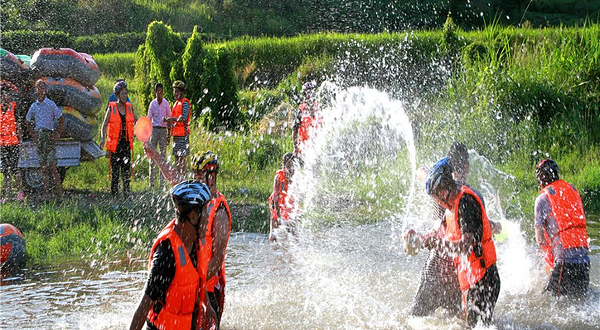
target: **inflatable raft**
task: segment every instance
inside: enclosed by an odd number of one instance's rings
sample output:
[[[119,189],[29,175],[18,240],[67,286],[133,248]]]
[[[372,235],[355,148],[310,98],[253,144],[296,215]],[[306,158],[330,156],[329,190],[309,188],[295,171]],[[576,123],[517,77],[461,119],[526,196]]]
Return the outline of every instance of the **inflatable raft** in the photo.
[[[101,96],[98,89],[94,86],[87,87],[76,81],[69,78],[47,77],[39,78],[46,83],[48,93],[48,97],[60,106],[68,106],[76,109],[80,112],[86,115],[94,115],[100,110],[102,101]]]
[[[76,140],[83,142],[92,141],[98,130],[98,123],[95,117],[91,116],[86,116],[82,114],[74,108],[65,106],[66,107],[62,107],[63,118],[64,118],[63,134]]]
[[[31,69],[35,71],[39,77],[48,76],[54,76],[71,78],[85,85],[92,86],[100,79],[100,70],[93,58],[89,55],[84,53],[79,53],[69,48],[41,48],[35,52],[31,60]]]
[[[22,79],[25,73],[27,73],[28,69],[27,65],[16,56],[10,52],[4,49],[0,48],[0,74],[1,78],[6,80],[15,81]]]

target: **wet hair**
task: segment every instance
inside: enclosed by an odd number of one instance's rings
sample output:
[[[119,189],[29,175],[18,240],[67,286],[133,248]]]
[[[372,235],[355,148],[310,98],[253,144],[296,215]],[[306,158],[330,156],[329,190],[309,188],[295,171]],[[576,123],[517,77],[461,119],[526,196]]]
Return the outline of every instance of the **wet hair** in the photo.
[[[449,159],[449,163],[453,170],[460,172],[465,168],[469,161],[469,156],[468,151],[465,145],[459,142],[454,142],[450,147],[447,156]]]
[[[165,90],[164,89],[163,84],[159,82],[160,83],[156,83],[154,87],[154,89],[155,91],[160,88],[161,89]]]
[[[555,181],[559,180],[559,168],[556,162],[550,158],[542,160],[539,164],[536,165],[536,177],[539,182],[544,186],[552,183]]]
[[[295,155],[294,157],[293,153],[287,152],[289,153],[284,154],[281,161],[281,167],[282,169],[286,167],[286,164],[290,161],[294,161]]]

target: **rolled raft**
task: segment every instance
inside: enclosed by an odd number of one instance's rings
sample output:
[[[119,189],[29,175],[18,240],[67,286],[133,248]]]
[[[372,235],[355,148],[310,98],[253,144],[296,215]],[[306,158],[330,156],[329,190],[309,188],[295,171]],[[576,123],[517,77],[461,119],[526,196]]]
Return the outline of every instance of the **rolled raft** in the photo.
[[[65,106],[62,110],[64,120],[63,131],[62,129],[63,134],[76,140],[84,142],[93,140],[97,133],[98,129],[98,123],[95,117],[91,116],[85,116],[75,109],[71,107]]]
[[[69,78],[47,77],[39,78],[46,83],[48,97],[60,106],[69,106],[79,110],[78,111],[84,114],[94,116],[100,109],[102,100],[98,89],[94,86],[87,87],[76,81]]]
[[[0,47],[0,75],[2,79],[13,81],[21,80],[23,75],[29,70],[26,64],[10,52]]]
[[[76,80],[85,85],[93,85],[100,79],[100,70],[96,63],[90,55],[83,53],[79,53],[69,48],[41,48],[35,52],[31,60],[31,69],[37,72],[38,76],[54,76],[71,78]]]

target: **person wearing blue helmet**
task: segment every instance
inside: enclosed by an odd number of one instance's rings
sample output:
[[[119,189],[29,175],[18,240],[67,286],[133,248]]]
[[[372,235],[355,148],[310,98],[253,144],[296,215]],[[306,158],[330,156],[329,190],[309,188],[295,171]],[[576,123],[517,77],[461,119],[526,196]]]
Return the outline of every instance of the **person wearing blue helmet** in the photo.
[[[435,249],[453,257],[453,261],[458,278],[467,325],[472,328],[479,322],[490,324],[500,288],[500,279],[496,264],[496,255],[495,246],[492,240],[492,230],[483,203],[477,193],[465,185],[458,184],[454,178],[450,158],[446,157],[437,162],[428,173],[425,185],[426,191],[439,205],[445,209],[443,228],[439,235],[419,235],[413,231],[407,234],[407,239],[417,236],[423,246],[430,250]]]
[[[206,260],[199,260],[198,255],[202,255],[202,251],[206,248],[203,244],[208,220],[205,206],[211,199],[211,193],[207,185],[198,181],[191,180],[180,183],[172,188],[170,192],[177,216],[164,228],[155,241],[151,250],[150,259],[150,268],[146,285],[143,296],[134,314],[130,329],[140,330],[145,323],[147,329],[197,329],[198,320],[214,313],[206,301],[205,291],[206,279]]]

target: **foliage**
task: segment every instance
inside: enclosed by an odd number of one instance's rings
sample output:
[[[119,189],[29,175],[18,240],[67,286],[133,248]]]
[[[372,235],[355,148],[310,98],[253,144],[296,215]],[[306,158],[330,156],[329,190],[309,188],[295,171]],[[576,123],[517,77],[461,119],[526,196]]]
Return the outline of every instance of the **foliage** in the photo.
[[[203,42],[199,36],[198,27],[196,26],[193,31],[192,36],[188,39],[185,50],[182,56],[182,78],[186,84],[186,95],[191,101],[191,113],[195,118],[199,117],[201,109],[198,105],[198,101],[202,98],[204,88],[202,78],[204,67],[203,69],[205,55],[205,51],[203,46]],[[176,65],[173,67],[175,72]]]
[[[153,97],[152,85],[160,81],[165,86],[172,86],[172,81],[171,77],[172,65],[180,57],[185,45],[179,34],[172,31],[171,27],[161,22],[154,22],[149,25],[145,43],[143,47],[138,48],[138,56],[136,68],[136,76],[145,83],[142,87],[142,103],[146,109]],[[169,100],[174,100],[171,88],[165,88],[164,93],[165,98]]]
[[[42,31],[20,30],[16,30],[14,31],[2,31],[0,41],[0,47],[8,50],[15,54],[33,54],[38,49],[44,47],[51,47],[56,48],[65,47],[70,48],[75,46],[74,38],[68,33],[60,31]]]

